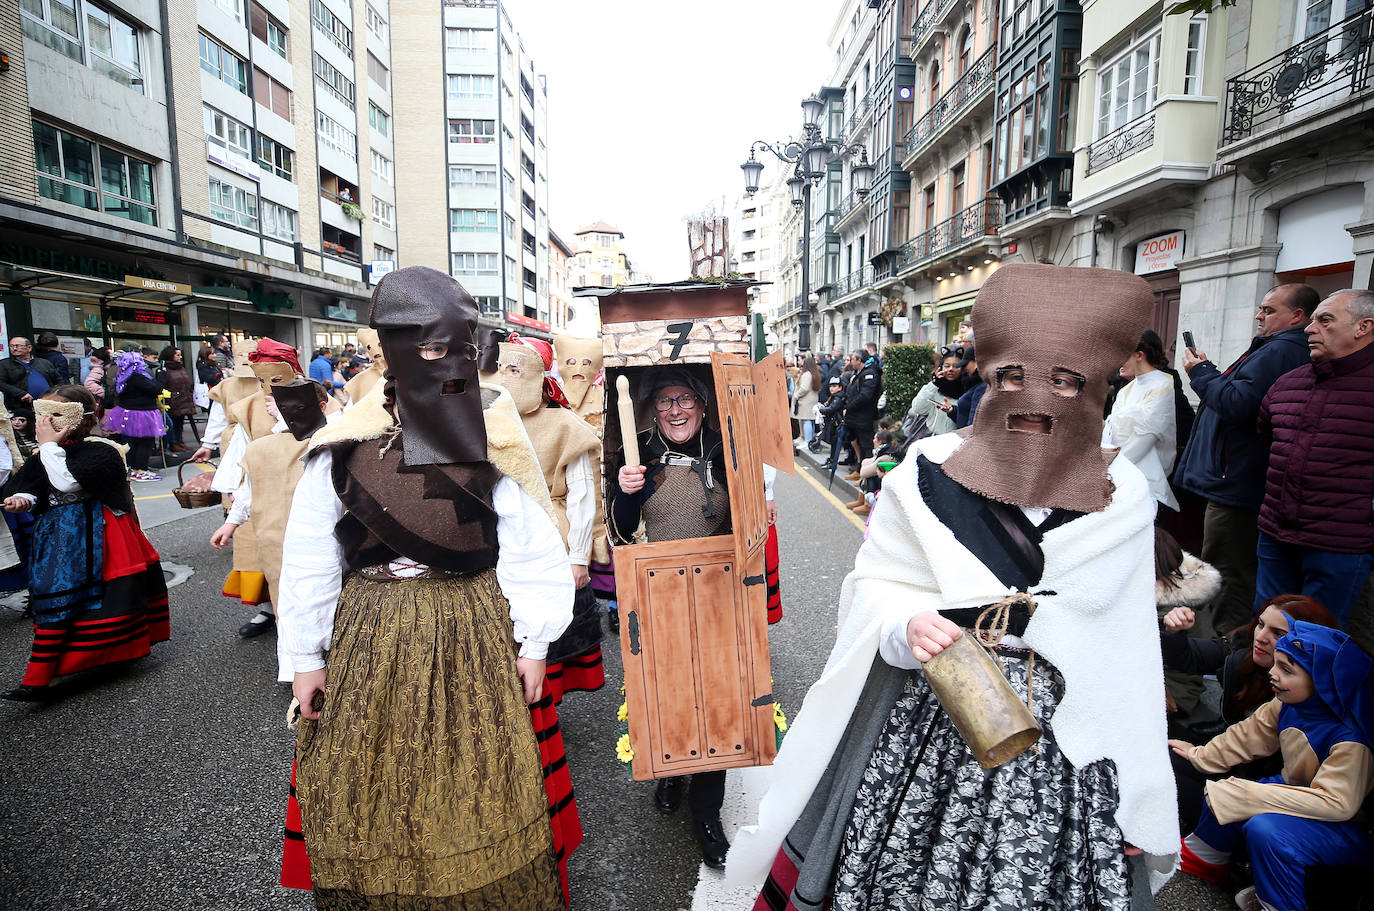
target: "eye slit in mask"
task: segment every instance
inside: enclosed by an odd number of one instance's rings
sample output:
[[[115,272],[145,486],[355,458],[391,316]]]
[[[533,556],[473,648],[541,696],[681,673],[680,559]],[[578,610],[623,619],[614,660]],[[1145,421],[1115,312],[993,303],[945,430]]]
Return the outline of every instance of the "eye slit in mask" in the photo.
[[[465,392],[467,380],[460,378],[456,378],[444,382],[441,387],[440,395],[461,395]]]

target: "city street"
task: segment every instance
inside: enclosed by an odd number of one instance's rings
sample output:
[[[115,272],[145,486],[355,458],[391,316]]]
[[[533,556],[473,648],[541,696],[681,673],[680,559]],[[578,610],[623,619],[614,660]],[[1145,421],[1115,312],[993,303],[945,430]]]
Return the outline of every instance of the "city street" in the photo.
[[[35,911],[108,908],[212,911],[311,908],[310,896],[276,885],[293,736],[283,724],[290,691],[276,682],[273,636],[243,641],[234,631],[251,614],[218,593],[230,559],[205,543],[219,520],[218,509],[182,512],[158,485],[141,485],[136,494],[167,568],[188,567],[194,572],[172,588],[173,638],[130,669],[79,681],[63,700],[39,707],[0,702],[0,847],[0,883],[5,907]],[[587,909],[749,909],[754,897],[727,893],[720,874],[700,865],[685,808],[672,818],[653,809],[650,784],[633,782],[614,752],[620,673],[618,645],[606,642],[607,686],[597,693],[572,693],[562,705],[562,723],[586,840],[570,861],[573,907]],[[780,475],[777,485],[781,539],[784,617],[771,634],[776,692],[790,719],[825,662],[834,635],[835,598],[862,539],[858,524],[840,504],[850,491],[837,479],[834,496],[824,495],[824,477],[812,467],[808,478]],[[31,625],[15,611],[0,609],[0,662],[10,686],[20,673],[31,639]],[[751,815],[769,775],[767,769],[729,775],[724,819],[728,831]],[[1160,908],[1205,911],[1230,907],[1230,899],[1192,880],[1174,882],[1161,895]]]

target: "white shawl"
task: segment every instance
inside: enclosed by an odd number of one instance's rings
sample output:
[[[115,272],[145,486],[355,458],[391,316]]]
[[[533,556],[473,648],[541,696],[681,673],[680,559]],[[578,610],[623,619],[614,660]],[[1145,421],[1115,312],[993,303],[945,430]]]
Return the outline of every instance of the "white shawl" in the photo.
[[[1176,795],[1167,746],[1164,687],[1154,595],[1152,503],[1144,478],[1134,465],[1118,457],[1109,468],[1115,490],[1109,507],[1050,530],[1044,535],[1045,573],[1033,592],[1057,592],[1035,596],[1038,608],[1022,638],[1062,672],[1067,690],[1052,719],[1059,747],[1077,768],[1106,757],[1116,762],[1121,798],[1116,818],[1126,840],[1151,854],[1153,873],[1170,870],[1179,841]],[[836,641],[823,673],[810,690],[777,757],[771,787],[760,804],[758,824],[739,831],[728,857],[727,876],[735,884],[762,883],[782,842],[803,809],[839,743],[865,683],[883,631],[891,622],[923,611],[974,607],[995,602],[1012,593],[929,511],[917,487],[916,459],[913,455],[887,476],[866,539],[842,588]],[[952,433],[924,439],[915,447],[932,462],[942,463],[964,440]]]

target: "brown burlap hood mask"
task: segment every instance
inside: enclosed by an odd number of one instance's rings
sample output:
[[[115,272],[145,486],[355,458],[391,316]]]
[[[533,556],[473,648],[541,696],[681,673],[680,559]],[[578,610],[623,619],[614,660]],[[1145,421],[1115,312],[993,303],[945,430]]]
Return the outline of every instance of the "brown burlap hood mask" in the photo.
[[[580,408],[602,368],[603,362],[603,346],[600,339],[587,339],[566,335],[556,335],[553,340],[554,358],[568,400],[574,409]]]
[[[1141,278],[1123,271],[1013,263],[998,270],[979,291],[973,311],[980,375],[989,383],[970,428],[959,431],[968,439],[942,463],[945,474],[970,490],[1012,505],[1094,512],[1107,507],[1113,491],[1106,471],[1111,459],[1100,448],[1109,376],[1134,349],[1153,309],[1153,295]]]
[[[499,346],[498,368],[493,379],[511,393],[518,411],[524,416],[539,410],[544,404],[544,365],[541,356],[534,348],[519,343],[501,342]]]
[[[487,446],[474,337],[478,322],[478,307],[468,292],[449,275],[418,265],[386,274],[374,290],[369,324],[378,331],[388,378],[393,381],[397,418],[401,425],[405,465],[410,466],[482,461],[487,457]]]

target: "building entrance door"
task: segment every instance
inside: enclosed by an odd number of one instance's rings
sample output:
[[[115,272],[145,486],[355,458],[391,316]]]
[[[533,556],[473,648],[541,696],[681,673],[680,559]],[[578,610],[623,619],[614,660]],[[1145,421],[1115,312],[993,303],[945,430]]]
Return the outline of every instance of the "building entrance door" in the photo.
[[[1155,303],[1150,328],[1157,332],[1164,343],[1166,356],[1170,366],[1175,366],[1175,356],[1179,327],[1180,289],[1179,274],[1176,269],[1145,277],[1154,295]]]

